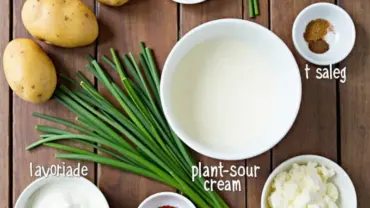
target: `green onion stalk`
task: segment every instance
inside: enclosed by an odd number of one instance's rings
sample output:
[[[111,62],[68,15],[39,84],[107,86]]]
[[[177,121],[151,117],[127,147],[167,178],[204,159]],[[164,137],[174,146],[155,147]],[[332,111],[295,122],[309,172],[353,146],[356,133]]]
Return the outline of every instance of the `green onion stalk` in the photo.
[[[251,18],[253,18],[259,15],[260,11],[259,13],[259,1],[257,0],[248,0],[249,16]]]
[[[89,63],[85,66],[107,90],[114,99],[110,100],[106,99],[85,76],[81,71],[76,72],[79,82],[65,75],[60,76],[76,87],[69,88],[65,85],[59,85],[54,94],[55,99],[76,115],[76,122],[45,114],[33,113],[33,116],[63,125],[70,130],[37,124],[36,129],[41,132],[40,139],[25,149],[30,150],[42,146],[61,150],[65,153],[57,153],[55,158],[88,161],[110,166],[155,180],[168,185],[178,190],[188,197],[199,207],[226,208],[228,204],[214,191],[205,191],[203,187],[204,179],[197,176],[193,182],[190,168],[195,165],[195,161],[186,148],[170,127],[164,116],[160,100],[159,92],[160,76],[151,49],[140,43],[141,51],[138,56],[139,63],[131,53],[119,57],[115,50],[111,48],[111,59],[103,55],[102,59],[111,70],[118,74],[121,83],[116,83],[99,62],[90,56],[88,56]],[[70,140],[91,148],[83,148],[59,142],[66,140]],[[118,102],[118,107],[110,101]],[[97,151],[87,151],[91,149]]]

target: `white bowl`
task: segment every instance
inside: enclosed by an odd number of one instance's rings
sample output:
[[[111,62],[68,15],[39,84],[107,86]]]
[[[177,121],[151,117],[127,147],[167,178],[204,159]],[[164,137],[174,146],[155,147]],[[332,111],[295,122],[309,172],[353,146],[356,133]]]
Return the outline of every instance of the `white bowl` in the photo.
[[[86,196],[85,199],[88,204],[88,206],[92,204],[97,207],[104,208],[109,208],[109,206],[106,199],[100,190],[91,182],[83,177],[67,177],[59,176],[61,177],[53,176],[46,177],[40,178],[31,183],[21,194],[18,199],[16,203],[15,208],[22,208],[29,207],[27,205],[32,196],[44,186],[53,183],[70,183],[71,185],[70,189],[72,190],[77,187],[84,190],[83,196]]]
[[[207,0],[172,0],[178,3],[185,4],[195,4],[200,3],[205,1]]]
[[[295,20],[293,25],[292,34],[293,40],[295,47],[301,56],[310,62],[319,65],[326,65],[335,64],[341,61],[349,55],[354,46],[356,33],[354,24],[347,12],[340,7],[330,3],[317,3],[309,6],[300,12],[300,13]],[[326,53],[321,54],[313,53],[308,47],[308,45],[303,36],[307,25],[311,21],[317,19],[324,19],[331,23],[333,27],[334,32],[329,32],[325,39],[328,43],[330,48]]]
[[[284,171],[287,171],[292,168],[293,163],[303,164],[307,164],[309,162],[315,162],[322,165],[326,167],[334,170],[336,174],[331,180],[337,187],[339,191],[339,198],[338,202],[339,208],[357,208],[357,198],[355,189],[353,183],[348,175],[339,165],[332,161],[326,158],[320,156],[314,155],[302,155],[290,159],[284,162],[280,165],[271,173],[264,186],[262,193],[261,204],[261,208],[269,208],[267,200],[268,196],[270,192],[270,188],[273,181],[278,174]]]
[[[183,196],[175,193],[169,192],[161,192],[163,193],[159,193],[152,195],[146,199],[140,204],[138,208],[157,208],[163,206],[170,206],[182,208],[196,208],[195,206],[190,200]]]
[[[234,19],[222,19],[203,24],[188,32],[175,46],[170,53],[166,61],[162,75],[160,88],[161,100],[165,115],[170,125],[183,142],[196,151],[202,154],[213,158],[227,160],[237,160],[249,158],[256,156],[268,150],[274,146],[284,137],[291,127],[294,122],[298,112],[301,100],[301,78],[297,64],[291,52],[281,39],[273,33],[264,27],[249,21]],[[215,149],[204,143],[198,138],[193,138],[179,122],[173,112],[177,106],[172,106],[171,94],[173,74],[179,61],[196,45],[207,40],[223,37],[245,41],[256,53],[261,54],[260,62],[272,62],[274,67],[269,68],[266,74],[273,76],[274,84],[273,88],[277,90],[276,94],[278,102],[267,105],[273,108],[276,113],[272,119],[265,121],[263,128],[259,131],[260,135],[258,138],[251,138],[249,145],[237,146],[238,150],[222,147]],[[246,130],[245,135],[246,139],[250,138]],[[256,61],[251,58],[251,62]]]

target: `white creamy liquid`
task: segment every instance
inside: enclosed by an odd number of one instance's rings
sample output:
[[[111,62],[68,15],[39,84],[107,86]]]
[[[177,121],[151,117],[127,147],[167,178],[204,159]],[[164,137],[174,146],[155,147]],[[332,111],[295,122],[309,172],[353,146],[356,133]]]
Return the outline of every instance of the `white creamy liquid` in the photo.
[[[63,181],[59,182],[54,182],[45,185],[39,189],[36,193],[32,195],[28,203],[26,208],[102,208],[102,202],[100,202],[98,198],[90,198],[95,196],[91,195],[91,190],[86,190],[86,187],[78,184],[71,181]]]
[[[275,74],[272,63],[261,58],[263,51],[250,48],[245,42],[229,39],[214,39],[199,44],[190,50],[179,63],[173,75],[172,92],[172,110],[179,125],[183,127],[186,134],[204,144],[216,150],[229,151],[241,150],[251,142],[257,142],[263,131],[269,131],[264,128],[274,113],[273,106],[277,96],[274,89],[275,82],[274,78]]]

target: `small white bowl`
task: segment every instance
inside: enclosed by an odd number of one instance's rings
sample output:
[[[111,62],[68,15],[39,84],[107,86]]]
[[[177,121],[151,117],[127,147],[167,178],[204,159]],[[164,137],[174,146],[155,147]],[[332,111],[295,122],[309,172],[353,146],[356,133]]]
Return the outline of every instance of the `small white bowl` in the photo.
[[[174,47],[167,58],[162,74],[160,88],[160,96],[165,116],[172,128],[182,141],[194,150],[209,157],[224,160],[238,160],[250,158],[259,155],[275,146],[286,134],[290,129],[294,122],[298,113],[301,101],[301,78],[297,63],[289,49],[281,39],[269,30],[262,26],[249,21],[237,19],[220,19],[203,24],[188,32]],[[262,124],[257,136],[250,133],[246,130],[244,136],[248,143],[247,145],[237,145],[227,148],[218,146],[215,148],[193,134],[181,124],[180,119],[176,117],[176,111],[183,110],[180,106],[172,105],[172,90],[175,84],[173,77],[179,63],[186,54],[195,46],[208,40],[216,39],[219,38],[224,38],[243,41],[256,53],[260,54],[257,59],[249,58],[250,62],[255,62],[272,63],[270,67],[263,69],[265,73],[270,75],[270,78],[274,80],[270,87],[276,90],[276,102],[268,104],[273,110],[269,119]],[[257,78],[256,82],[261,83],[265,82],[265,76]],[[252,101],[253,97],[247,93],[249,89],[244,89]],[[254,115],[249,118],[253,123]],[[208,58],[206,53],[203,58]]]
[[[46,177],[40,178],[31,183],[21,194],[18,199],[16,203],[15,208],[24,208],[29,206],[28,204],[33,195],[43,187],[43,186],[54,183],[71,183],[71,191],[78,186],[79,188],[83,188],[84,192],[83,195],[86,196],[85,200],[88,200],[88,206],[92,204],[95,206],[102,208],[109,208],[108,202],[100,190],[91,182],[83,177],[69,177],[59,176],[61,177],[53,176]]]
[[[356,34],[354,23],[348,13],[340,7],[330,3],[317,3],[309,6],[300,12],[294,22],[292,32],[292,36],[295,47],[301,56],[311,63],[318,65],[326,65],[335,64],[346,58],[354,47]],[[333,32],[328,33],[325,39],[329,45],[329,50],[325,53],[321,54],[313,53],[309,48],[307,43],[304,38],[304,33],[309,22],[316,19],[324,19],[331,23],[333,27]]]
[[[200,3],[205,1],[207,0],[172,0],[175,2],[183,4],[195,4]]]
[[[293,163],[303,164],[307,164],[309,162],[315,162],[322,165],[326,167],[334,170],[336,174],[331,180],[337,187],[339,191],[339,199],[337,204],[339,208],[357,208],[357,198],[355,189],[353,184],[350,178],[346,172],[336,163],[324,157],[319,156],[315,155],[302,155],[290,159],[286,161],[281,164],[271,173],[264,186],[262,193],[261,204],[261,208],[269,208],[267,199],[270,192],[270,188],[273,181],[278,174],[282,172],[287,171],[292,168]]]
[[[190,200],[183,196],[175,193],[169,192],[163,192],[152,195],[144,200],[139,206],[138,208],[157,208],[163,206],[171,206],[181,208],[196,208],[195,206]]]

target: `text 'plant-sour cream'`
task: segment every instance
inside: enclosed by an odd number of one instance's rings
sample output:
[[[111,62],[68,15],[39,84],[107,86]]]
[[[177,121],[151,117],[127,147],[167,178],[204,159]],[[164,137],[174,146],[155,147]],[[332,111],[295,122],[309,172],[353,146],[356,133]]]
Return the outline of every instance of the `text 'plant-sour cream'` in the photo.
[[[290,171],[279,173],[274,180],[272,184],[272,191],[268,198],[268,203],[271,208],[338,208],[337,202],[339,195],[338,188],[329,180],[335,175],[334,171],[323,166],[313,162],[310,162],[305,165],[294,164]]]

